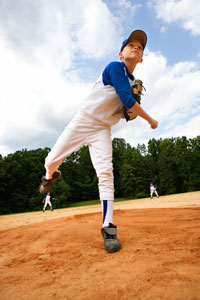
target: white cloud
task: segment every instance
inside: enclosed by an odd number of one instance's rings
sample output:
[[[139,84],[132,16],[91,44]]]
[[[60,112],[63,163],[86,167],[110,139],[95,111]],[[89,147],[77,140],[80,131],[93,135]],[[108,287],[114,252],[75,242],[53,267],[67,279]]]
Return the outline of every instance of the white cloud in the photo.
[[[136,4],[132,5],[134,4],[130,1],[126,0],[119,0],[118,3],[119,7],[121,7],[121,9],[125,10],[125,9],[129,11],[132,15],[134,15],[137,9],[143,6],[140,4]]]
[[[90,0],[80,16],[81,21],[79,25],[80,27],[75,34],[76,36],[78,47],[84,52],[86,56],[90,58],[94,57],[98,58],[103,56],[107,51],[111,51],[113,47],[119,40],[120,28],[118,19],[112,15],[105,3],[98,0],[94,1]],[[116,29],[118,26],[118,30]]]
[[[194,35],[200,35],[200,1],[196,0],[154,0],[150,2],[149,2],[154,8],[156,12],[157,18],[161,19],[167,23],[178,22],[180,22],[181,26],[186,30],[190,31]]]
[[[153,112],[157,111],[162,119],[166,117],[170,114],[177,110],[184,111],[188,109],[188,114],[190,111],[190,107],[191,107],[200,101],[200,93],[198,84],[200,79],[200,72],[199,65],[195,62],[180,62],[170,66],[167,63],[167,59],[162,55],[158,53],[149,52],[148,55],[144,56],[144,62],[136,68],[135,73],[137,77],[144,77],[144,85],[146,86],[147,90],[145,97],[149,97],[151,99],[147,105],[147,108],[151,110],[151,105],[153,108]],[[146,106],[146,100],[145,103]]]
[[[31,64],[26,61],[20,60],[15,56],[13,52],[5,48],[1,47],[0,52],[1,67],[0,78],[2,85],[0,92],[0,103],[1,107],[0,118],[0,128],[1,144],[11,144],[10,152],[15,143],[18,148],[22,147],[29,148],[30,141],[37,134],[43,136],[38,144],[35,144],[34,147],[40,147],[44,142],[47,134],[49,140],[57,137],[60,130],[63,129],[67,121],[71,118],[83,97],[87,95],[91,86],[78,79],[76,74],[72,72],[62,73],[56,68],[50,65],[49,67]]]
[[[170,131],[168,132],[169,136],[175,136],[180,137],[178,136],[183,136],[183,135],[190,138],[193,138],[199,135],[200,121],[200,120],[199,113],[198,115],[192,118],[187,122],[186,122],[183,124],[176,125],[175,131],[174,128]],[[198,111],[200,114],[200,107],[198,107]]]
[[[95,6],[93,0],[83,0],[71,1],[67,0],[53,1],[44,0],[40,1],[7,0],[0,2],[0,78],[1,82],[0,97],[0,153],[4,154],[23,148],[50,147],[66,124],[74,114],[81,100],[87,95],[91,85],[82,81],[78,74],[80,58],[86,56],[94,58],[99,58],[107,53],[111,53],[116,40],[120,38],[120,21],[116,25],[116,20],[103,1],[95,0]]]
[[[43,0],[39,1],[15,1],[8,0],[0,2],[0,80],[1,84],[0,95],[0,153],[4,155],[8,153],[26,148],[33,149],[40,147],[51,147],[67,123],[75,113],[80,102],[89,92],[91,84],[80,79],[79,72],[79,67],[80,58],[84,59],[90,57],[92,63],[97,62],[100,58],[116,49],[116,45],[120,45],[122,28],[119,20],[115,18],[104,2],[99,0],[78,0],[72,2],[68,0],[52,1]],[[169,66],[166,58],[160,53],[153,53],[146,49],[143,63],[136,68],[135,73],[136,77],[142,79],[147,90],[142,100],[142,105],[147,112],[159,121],[159,128],[153,131],[145,121],[139,118],[132,122],[126,123],[122,120],[113,130],[113,136],[124,138],[133,145],[147,141],[153,137],[170,137],[174,134],[178,136],[196,134],[199,127],[199,110],[200,96],[199,92],[200,72],[199,67],[196,62],[182,62]],[[120,2],[128,8],[130,1]]]
[[[6,44],[7,48],[11,49],[21,57],[21,59],[34,63],[43,64],[52,64],[59,67],[65,62],[64,67],[70,66],[70,62],[73,57],[72,55],[73,43],[70,43],[70,23],[64,18],[65,12],[68,12],[67,8],[63,1],[59,2],[63,4],[63,13],[60,7],[55,7],[54,2],[48,3],[45,1],[29,1],[25,2],[21,0],[15,1],[7,1],[1,2],[0,9],[0,28],[1,36],[5,37]]]
[[[167,31],[167,27],[166,26],[161,26],[160,31],[160,32],[165,33]]]
[[[108,51],[112,52],[113,46],[116,41],[121,41],[119,36],[120,28],[120,23],[107,8],[106,4],[99,0],[80,0],[72,1],[68,0],[52,1],[45,0],[41,1],[26,1],[20,0],[16,1],[8,0],[0,3],[0,34],[5,37],[8,48],[15,48],[14,51],[23,56],[23,59],[34,60],[34,63],[52,64],[63,69],[71,67],[76,55],[74,54],[91,56],[95,58],[102,57]]]

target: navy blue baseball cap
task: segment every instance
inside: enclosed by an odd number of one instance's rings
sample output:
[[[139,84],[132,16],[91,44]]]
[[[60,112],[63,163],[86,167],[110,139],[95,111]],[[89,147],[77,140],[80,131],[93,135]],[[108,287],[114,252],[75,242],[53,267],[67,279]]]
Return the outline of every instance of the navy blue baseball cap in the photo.
[[[128,38],[124,41],[123,42],[121,48],[120,52],[121,51],[122,51],[125,46],[130,42],[133,40],[139,40],[141,43],[143,47],[143,51],[145,47],[147,42],[147,36],[145,32],[141,30],[136,30],[132,32]]]

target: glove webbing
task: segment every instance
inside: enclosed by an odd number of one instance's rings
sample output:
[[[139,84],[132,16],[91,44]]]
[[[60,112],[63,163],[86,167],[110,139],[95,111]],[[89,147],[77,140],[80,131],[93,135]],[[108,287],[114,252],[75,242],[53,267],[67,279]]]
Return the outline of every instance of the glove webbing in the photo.
[[[132,94],[134,98],[138,103],[139,105],[141,102],[141,95],[143,95],[142,92],[143,88],[146,92],[145,86],[144,88],[143,83],[141,80],[137,79],[137,81],[136,79],[133,86],[131,86],[131,88]],[[124,112],[123,110],[124,116],[127,122],[134,119],[134,118],[132,119],[130,115],[131,113],[132,112],[128,113],[126,108],[124,106]]]

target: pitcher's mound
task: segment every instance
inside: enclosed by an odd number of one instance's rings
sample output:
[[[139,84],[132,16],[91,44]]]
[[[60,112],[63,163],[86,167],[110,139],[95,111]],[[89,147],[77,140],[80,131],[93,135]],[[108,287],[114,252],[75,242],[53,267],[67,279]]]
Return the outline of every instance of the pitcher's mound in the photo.
[[[101,213],[66,217],[41,223],[0,231],[0,256],[1,270],[0,275],[1,299],[6,300],[56,300],[103,300],[162,300],[182,300],[186,299],[195,300],[200,299],[200,207],[192,208],[151,208],[131,210],[115,210],[114,215],[114,222],[118,227],[118,236],[122,244],[122,251],[113,254],[109,254],[105,252],[100,232],[101,226]]]

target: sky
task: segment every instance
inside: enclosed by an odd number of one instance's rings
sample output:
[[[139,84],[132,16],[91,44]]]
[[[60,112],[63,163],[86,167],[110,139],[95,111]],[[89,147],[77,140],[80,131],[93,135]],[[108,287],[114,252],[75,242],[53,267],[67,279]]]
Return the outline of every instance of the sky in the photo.
[[[130,122],[122,120],[112,128],[112,138],[124,138],[131,146],[135,147],[139,144],[147,144],[150,139],[181,137],[193,138],[199,135],[200,125],[200,0],[74,0],[0,0],[0,154],[4,156],[24,149],[31,150],[53,146],[61,133],[75,114],[81,103],[91,90],[92,86],[108,63],[112,61],[119,61],[118,54],[122,43],[134,29],[144,30],[148,37],[147,45],[144,52],[142,64],[138,64],[133,74],[136,79],[141,79],[147,91],[143,94],[141,105],[145,111],[158,121],[158,129],[152,130],[147,122],[139,117]]]

